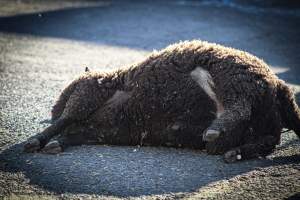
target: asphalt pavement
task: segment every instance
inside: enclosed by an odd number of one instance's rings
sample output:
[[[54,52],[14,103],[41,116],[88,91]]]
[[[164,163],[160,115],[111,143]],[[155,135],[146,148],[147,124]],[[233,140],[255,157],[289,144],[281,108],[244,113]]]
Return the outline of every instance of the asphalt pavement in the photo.
[[[209,156],[205,152],[185,149],[145,147],[91,146],[79,146],[70,148],[58,155],[26,154],[22,152],[22,143],[49,125],[51,107],[64,87],[87,67],[93,70],[115,69],[141,60],[151,52],[181,40],[199,39],[217,43],[247,51],[265,60],[276,74],[294,88],[299,103],[300,101],[300,15],[298,3],[292,6],[252,4],[242,0],[224,1],[176,0],[154,1],[131,1],[127,0],[111,1],[83,1],[79,0],[47,1],[30,0],[16,1],[1,0],[0,5],[0,198],[15,199],[165,199],[297,199],[300,194],[300,141],[293,132],[283,133],[282,140],[275,152],[266,158],[256,159],[233,164],[225,164],[220,156]]]

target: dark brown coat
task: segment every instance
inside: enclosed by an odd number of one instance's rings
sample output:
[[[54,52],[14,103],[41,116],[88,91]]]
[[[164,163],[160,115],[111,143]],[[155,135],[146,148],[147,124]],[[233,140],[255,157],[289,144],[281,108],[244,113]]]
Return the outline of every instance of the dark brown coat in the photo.
[[[194,40],[172,45],[158,52],[153,53],[143,61],[126,68],[107,74],[88,71],[70,84],[62,93],[52,110],[52,117],[55,122],[37,137],[29,141],[25,146],[25,150],[31,152],[43,148],[44,152],[52,153],[60,151],[69,145],[88,143],[123,145],[148,145],[196,148],[201,149],[206,148],[209,154],[225,154],[225,160],[229,162],[270,154],[279,142],[282,128],[290,128],[300,135],[300,113],[292,92],[285,83],[276,76],[264,62],[256,57],[245,52],[214,44]],[[51,138],[61,133],[56,140],[48,142]]]

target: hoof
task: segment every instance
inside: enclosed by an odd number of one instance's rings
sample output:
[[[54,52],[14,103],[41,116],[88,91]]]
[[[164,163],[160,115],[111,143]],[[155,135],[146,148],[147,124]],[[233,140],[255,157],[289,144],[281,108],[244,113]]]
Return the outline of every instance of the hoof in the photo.
[[[209,142],[213,141],[219,137],[220,135],[220,131],[209,129],[203,134],[203,140],[207,142]]]
[[[238,161],[242,159],[242,157],[239,149],[234,149],[236,150],[231,150],[226,152],[224,155],[224,161],[227,163],[233,163]]]
[[[33,138],[33,139],[28,140],[24,146],[24,152],[30,153],[38,151],[40,148],[40,142],[37,138]]]
[[[59,142],[55,140],[56,141],[52,141],[47,144],[42,150],[42,153],[49,154],[56,154],[62,152],[63,150]]]

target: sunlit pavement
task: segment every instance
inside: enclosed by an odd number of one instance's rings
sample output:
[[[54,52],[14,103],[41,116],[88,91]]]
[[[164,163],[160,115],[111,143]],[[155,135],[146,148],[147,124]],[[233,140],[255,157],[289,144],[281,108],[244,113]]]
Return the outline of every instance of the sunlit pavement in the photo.
[[[280,77],[293,86],[299,101],[300,83],[300,36],[300,15],[297,8],[272,8],[264,9],[242,4],[207,3],[207,1],[98,1],[54,1],[46,3],[32,0],[27,2],[18,1],[18,10],[8,1],[0,2],[0,157],[0,198],[5,196],[10,199],[19,198],[47,199],[66,198],[92,198],[105,199],[118,198],[157,199],[190,198],[235,199],[239,198],[258,199],[282,199],[300,193],[300,143],[293,132],[284,133],[282,142],[274,153],[266,159],[260,159],[228,165],[224,164],[220,156],[209,156],[199,151],[161,148],[93,146],[74,147],[59,155],[25,154],[21,152],[21,143],[47,126],[49,122],[51,107],[62,88],[88,66],[93,70],[101,70],[114,69],[141,60],[153,50],[162,48],[179,40],[198,39],[205,40],[248,51],[265,60]]]

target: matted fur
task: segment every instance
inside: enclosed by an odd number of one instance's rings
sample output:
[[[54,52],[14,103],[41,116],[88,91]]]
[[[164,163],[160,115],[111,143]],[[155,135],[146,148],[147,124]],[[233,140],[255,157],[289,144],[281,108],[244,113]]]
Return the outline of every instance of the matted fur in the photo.
[[[280,140],[281,128],[288,128],[294,130],[299,136],[300,130],[300,112],[291,90],[270,69],[263,61],[248,53],[234,49],[215,44],[194,40],[171,45],[165,49],[153,53],[143,61],[108,74],[88,71],[70,84],[62,93],[52,110],[52,118],[56,122],[37,137],[38,143],[30,141],[25,145],[25,150],[30,152],[43,148],[53,136],[58,135],[56,147],[64,148],[71,145],[93,142],[103,144],[126,145],[142,145],[183,147],[194,148],[206,148],[209,154],[225,154],[227,161],[245,159],[269,154]],[[53,142],[44,148],[45,152],[53,152]]]

